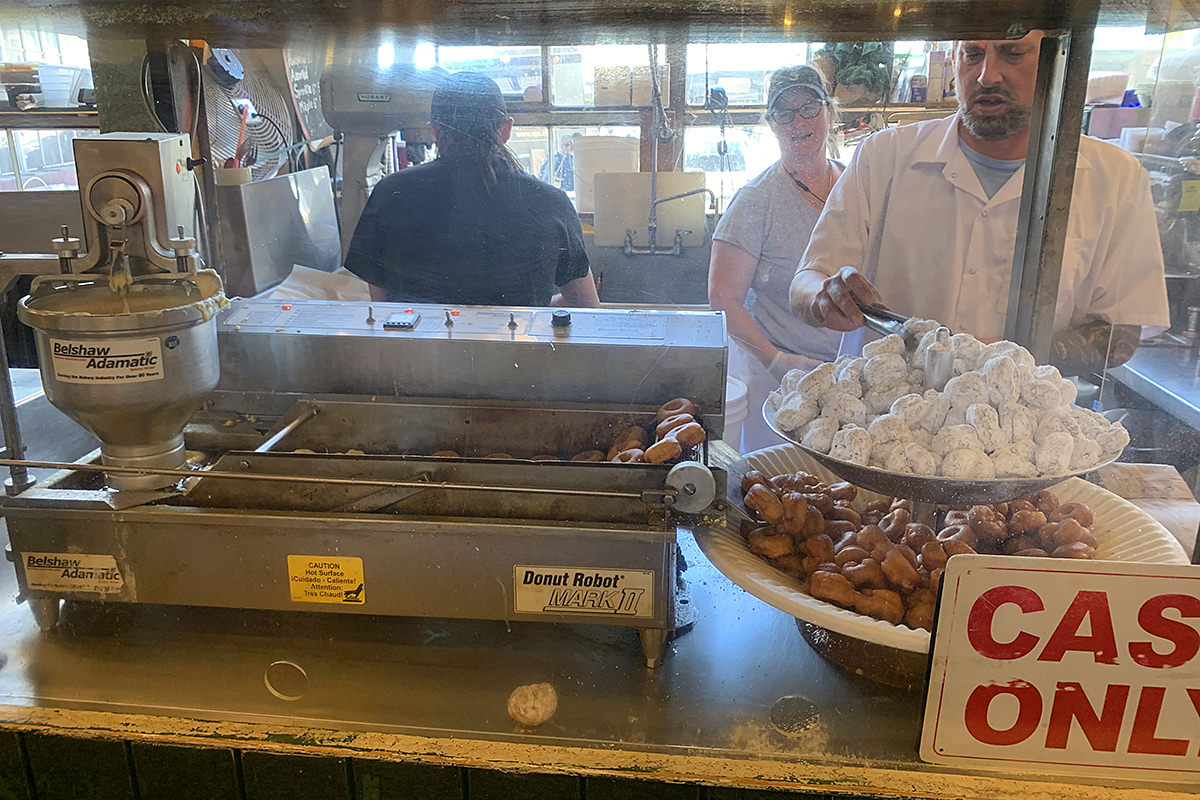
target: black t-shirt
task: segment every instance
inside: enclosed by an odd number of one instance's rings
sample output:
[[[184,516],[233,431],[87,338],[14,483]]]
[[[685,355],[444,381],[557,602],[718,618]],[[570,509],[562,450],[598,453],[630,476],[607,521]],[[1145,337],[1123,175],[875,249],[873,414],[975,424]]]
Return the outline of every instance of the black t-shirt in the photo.
[[[588,274],[589,261],[584,251],[581,224],[569,198],[560,190],[501,162],[496,162],[497,183],[487,191],[475,164],[448,157],[393,173],[380,181],[371,195],[355,230],[345,262],[346,268],[368,282],[385,290],[389,301],[477,305],[548,306],[555,288]]]

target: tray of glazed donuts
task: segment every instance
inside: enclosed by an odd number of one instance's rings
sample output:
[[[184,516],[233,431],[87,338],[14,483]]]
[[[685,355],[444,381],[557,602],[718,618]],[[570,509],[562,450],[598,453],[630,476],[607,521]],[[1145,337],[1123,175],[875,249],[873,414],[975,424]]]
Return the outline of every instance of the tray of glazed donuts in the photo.
[[[748,455],[730,469],[729,500],[742,514],[731,513],[727,527],[698,530],[697,539],[706,556],[732,581],[755,596],[805,622],[847,636],[909,652],[926,653],[938,583],[948,558],[974,552],[1030,556],[1172,563],[1188,563],[1179,542],[1143,511],[1101,488],[1074,477],[1020,499],[945,511],[935,529],[911,520],[911,502],[864,490],[841,480],[800,447],[781,445]]]
[[[932,320],[911,320],[906,324],[920,342],[912,348],[896,333],[865,344],[861,357],[842,356],[807,372],[795,369],[784,376],[779,390],[768,396],[763,409],[764,419],[780,436],[803,447],[842,478],[862,487],[917,500],[964,505],[1008,501],[1114,461],[1129,441],[1127,430],[1096,412],[1074,405],[1077,388],[1051,365],[1037,365],[1028,350],[1006,340],[986,344],[967,333],[952,334]],[[938,355],[951,366],[952,377],[940,389],[929,385],[932,363]]]

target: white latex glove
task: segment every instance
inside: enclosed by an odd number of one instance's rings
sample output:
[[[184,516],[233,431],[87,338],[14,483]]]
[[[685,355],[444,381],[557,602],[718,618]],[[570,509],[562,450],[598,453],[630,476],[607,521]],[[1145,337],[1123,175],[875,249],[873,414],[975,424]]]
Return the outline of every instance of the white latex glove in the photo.
[[[782,380],[783,376],[793,369],[800,369],[809,372],[821,363],[816,360],[802,355],[787,353],[780,351],[774,357],[767,368],[776,380]]]

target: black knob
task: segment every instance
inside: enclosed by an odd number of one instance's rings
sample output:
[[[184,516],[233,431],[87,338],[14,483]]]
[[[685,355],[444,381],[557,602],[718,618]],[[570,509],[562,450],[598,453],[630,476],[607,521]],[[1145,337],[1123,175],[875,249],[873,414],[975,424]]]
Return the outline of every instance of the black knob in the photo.
[[[572,321],[570,312],[565,310],[557,310],[552,313],[552,318],[551,323],[552,327],[569,327]]]

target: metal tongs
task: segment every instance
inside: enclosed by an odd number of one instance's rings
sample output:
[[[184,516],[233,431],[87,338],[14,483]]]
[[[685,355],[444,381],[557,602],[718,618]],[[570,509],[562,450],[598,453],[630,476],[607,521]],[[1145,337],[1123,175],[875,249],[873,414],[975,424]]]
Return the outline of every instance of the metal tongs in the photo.
[[[924,388],[942,391],[953,374],[954,353],[950,330],[945,325],[936,329],[934,343],[927,348],[924,354]],[[907,350],[911,353],[918,347],[921,337],[909,329],[907,325],[910,318],[901,315],[880,306],[866,304],[855,300],[863,316],[865,326],[871,330],[884,336],[895,334],[903,338]]]

